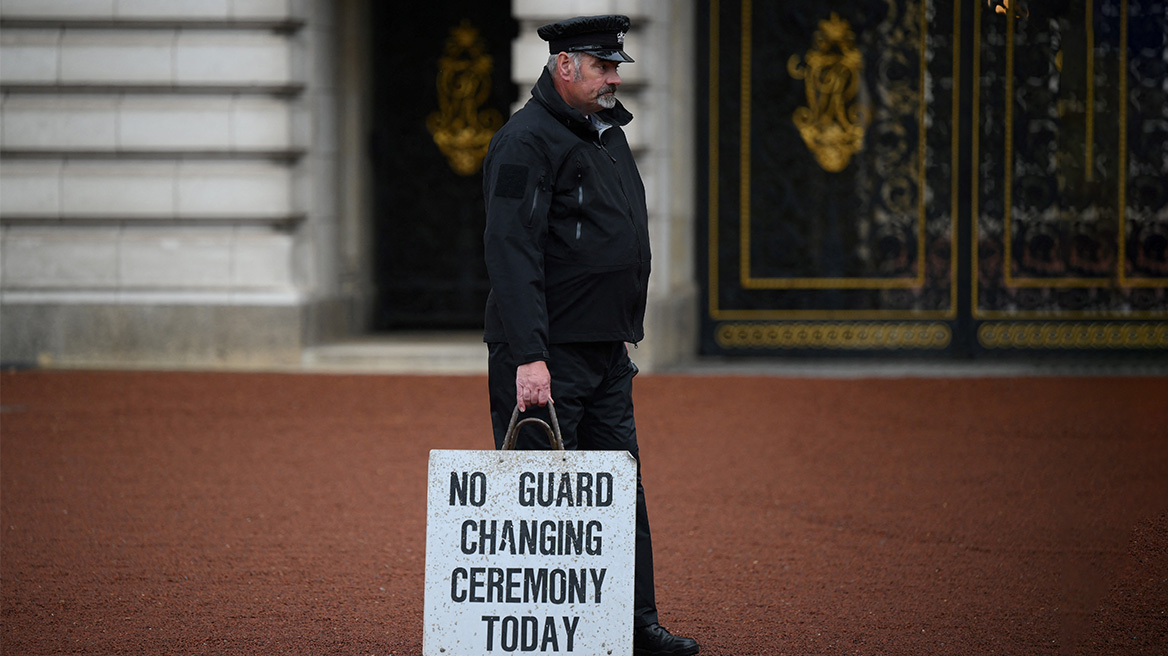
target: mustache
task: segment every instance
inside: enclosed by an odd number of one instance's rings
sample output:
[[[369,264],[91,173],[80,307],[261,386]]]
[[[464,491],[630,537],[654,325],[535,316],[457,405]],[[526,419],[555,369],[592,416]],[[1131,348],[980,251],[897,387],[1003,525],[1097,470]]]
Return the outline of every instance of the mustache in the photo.
[[[610,85],[603,88],[598,92],[597,96],[604,95],[615,94],[618,88],[614,85]]]

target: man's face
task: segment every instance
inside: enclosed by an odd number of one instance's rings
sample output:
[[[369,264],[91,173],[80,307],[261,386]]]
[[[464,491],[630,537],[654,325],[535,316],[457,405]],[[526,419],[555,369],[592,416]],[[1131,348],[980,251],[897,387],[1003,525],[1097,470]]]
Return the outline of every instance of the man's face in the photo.
[[[617,70],[619,63],[598,58],[587,54],[582,54],[580,65],[568,86],[568,104],[587,115],[606,109],[614,108],[616,103],[615,93],[622,80]]]

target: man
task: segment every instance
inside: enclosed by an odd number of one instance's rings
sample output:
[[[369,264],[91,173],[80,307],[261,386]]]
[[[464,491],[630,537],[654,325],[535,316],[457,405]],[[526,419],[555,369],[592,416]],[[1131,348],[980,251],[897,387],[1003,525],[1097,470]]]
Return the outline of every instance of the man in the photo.
[[[641,480],[631,390],[636,368],[629,357],[626,344],[641,341],[650,263],[648,224],[644,187],[622,129],[633,117],[614,96],[620,82],[619,63],[634,61],[622,49],[630,19],[624,16],[579,17],[541,27],[537,34],[549,44],[550,58],[526,105],[494,136],[484,163],[484,194],[486,201],[485,253],[491,288],[486,307],[484,341],[488,343],[490,404],[496,447],[500,447],[514,407],[547,415],[545,405],[554,403],[566,449],[627,450],[638,460],[634,612],[634,649],[636,656],[688,656],[699,652],[697,641],[672,634],[658,623],[654,592],[651,540]],[[519,434],[517,449],[548,449],[546,433],[536,430]]]

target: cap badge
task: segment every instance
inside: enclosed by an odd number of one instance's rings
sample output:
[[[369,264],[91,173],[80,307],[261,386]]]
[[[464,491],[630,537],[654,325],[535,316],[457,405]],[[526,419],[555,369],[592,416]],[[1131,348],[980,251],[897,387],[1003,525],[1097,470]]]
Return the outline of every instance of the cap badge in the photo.
[[[625,34],[625,32],[621,32],[617,33],[616,38],[618,44],[623,46]]]

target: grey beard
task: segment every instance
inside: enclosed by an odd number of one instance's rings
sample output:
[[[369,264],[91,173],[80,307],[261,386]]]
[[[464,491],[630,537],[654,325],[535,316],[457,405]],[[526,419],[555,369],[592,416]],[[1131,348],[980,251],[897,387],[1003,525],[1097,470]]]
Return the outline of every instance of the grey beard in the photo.
[[[601,95],[597,97],[597,104],[606,109],[610,109],[614,108],[616,104],[616,100],[615,95]]]

